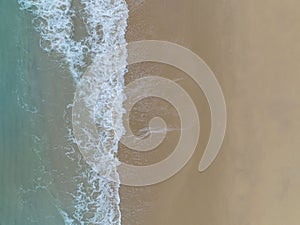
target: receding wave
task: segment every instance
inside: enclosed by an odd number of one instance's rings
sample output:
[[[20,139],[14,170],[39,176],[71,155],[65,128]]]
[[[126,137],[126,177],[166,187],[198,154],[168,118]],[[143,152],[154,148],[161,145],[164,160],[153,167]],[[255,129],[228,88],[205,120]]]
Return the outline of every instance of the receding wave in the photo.
[[[32,21],[34,28],[41,34],[40,45],[50,56],[63,61],[64,65],[68,67],[74,79],[76,85],[80,85],[80,79],[87,69],[96,75],[92,81],[94,89],[89,96],[85,96],[86,103],[94,109],[94,119],[98,126],[98,134],[101,145],[94,146],[92,142],[86,144],[93,151],[97,150],[97,162],[102,170],[110,171],[117,180],[112,181],[102,176],[91,168],[82,167],[81,175],[73,179],[77,190],[74,196],[74,210],[71,214],[63,209],[58,209],[66,224],[90,224],[117,225],[121,224],[121,215],[119,207],[119,179],[116,168],[119,162],[115,157],[120,137],[123,133],[122,119],[123,111],[122,104],[123,100],[124,76],[126,69],[126,59],[127,55],[125,35],[127,23],[128,11],[125,0],[18,0],[22,10],[29,11],[34,16]],[[78,9],[85,31],[76,37],[78,31],[75,22],[78,16]]]

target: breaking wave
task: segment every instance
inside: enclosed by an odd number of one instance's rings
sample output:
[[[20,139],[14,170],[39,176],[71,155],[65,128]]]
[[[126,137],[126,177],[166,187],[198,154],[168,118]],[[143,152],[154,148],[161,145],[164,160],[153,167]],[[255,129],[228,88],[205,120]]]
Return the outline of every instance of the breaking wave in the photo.
[[[125,0],[18,0],[21,9],[30,12],[33,16],[32,22],[34,27],[41,36],[40,45],[48,54],[62,62],[68,67],[74,79],[76,85],[80,85],[82,76],[88,68],[95,76],[91,82],[93,89],[90,96],[85,96],[86,103],[93,107],[94,119],[98,126],[98,134],[101,145],[96,146],[91,143],[87,144],[91,151],[97,151],[97,162],[102,170],[109,171],[116,180],[112,181],[102,176],[91,168],[82,167],[80,176],[73,178],[76,189],[74,196],[74,210],[71,214],[62,209],[58,209],[66,224],[87,224],[120,225],[121,221],[119,190],[120,180],[116,169],[119,162],[115,155],[118,149],[118,143],[123,131],[122,118],[123,112],[122,103],[124,99],[123,93],[124,85],[124,75],[126,71],[126,60],[127,56],[125,35],[127,23],[128,11]],[[98,66],[89,67],[93,64]]]

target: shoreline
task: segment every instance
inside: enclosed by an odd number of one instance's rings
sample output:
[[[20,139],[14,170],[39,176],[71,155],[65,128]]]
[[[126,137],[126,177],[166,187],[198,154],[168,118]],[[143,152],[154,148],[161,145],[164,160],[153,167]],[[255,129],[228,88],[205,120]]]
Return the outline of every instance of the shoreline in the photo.
[[[228,129],[220,154],[209,169],[202,173],[197,170],[199,163],[208,140],[210,127],[210,113],[205,96],[193,81],[182,72],[171,68],[149,63],[129,67],[129,71],[125,78],[126,83],[143,76],[152,75],[162,75],[171,80],[175,80],[187,90],[196,104],[200,116],[201,128],[200,141],[193,157],[181,171],[169,180],[156,185],[145,187],[130,187],[121,185],[120,189],[122,225],[158,225],[207,224],[211,225],[234,224],[278,225],[287,224],[296,225],[299,220],[297,210],[300,206],[298,192],[300,184],[296,171],[299,169],[298,136],[300,124],[297,119],[299,114],[299,66],[300,46],[298,42],[300,31],[297,27],[300,20],[300,3],[292,2],[284,5],[278,1],[273,2],[224,0],[209,1],[189,0],[185,1],[175,0],[140,0],[128,0],[129,14],[126,38],[128,42],[147,39],[156,39],[174,42],[189,48],[203,59],[215,73],[224,93],[228,109]],[[42,75],[34,80],[39,86],[38,94],[42,96],[42,118],[48,138],[49,150],[47,159],[53,173],[49,193],[69,215],[80,209],[74,205],[75,182],[80,182],[78,164],[64,155],[68,150],[75,158],[81,156],[77,149],[73,154],[68,141],[68,131],[65,126],[70,126],[70,112],[66,108],[68,104],[72,103],[75,90],[74,82],[68,69],[61,69],[56,61],[40,50],[34,53],[36,70]],[[119,146],[120,160],[142,164],[150,164],[161,160],[171,153],[180,132],[170,132],[165,142],[152,152],[143,154],[132,153],[123,146]],[[178,116],[169,105],[162,107],[166,103],[153,98],[136,106],[136,112],[151,112],[146,118],[133,124],[136,133],[148,125],[148,121],[151,115],[157,115],[162,108],[169,125],[179,128]],[[84,189],[86,195],[82,198],[89,197],[91,189]],[[82,162],[83,167],[88,170],[89,166]],[[82,184],[90,187],[86,179]],[[39,49],[38,41],[33,49]]]

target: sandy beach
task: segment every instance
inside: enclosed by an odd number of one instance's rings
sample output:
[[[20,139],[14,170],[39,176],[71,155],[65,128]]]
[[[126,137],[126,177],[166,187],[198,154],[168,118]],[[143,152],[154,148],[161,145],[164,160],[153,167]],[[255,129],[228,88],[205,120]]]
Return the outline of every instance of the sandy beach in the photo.
[[[203,94],[187,76],[170,68],[146,64],[130,68],[127,82],[134,78],[149,73],[162,74],[171,79],[184,78],[179,83],[184,86],[197,104],[200,113],[201,127],[200,142],[192,159],[177,175],[162,183],[153,186],[138,188],[121,186],[121,207],[123,214],[123,225],[132,224],[195,225],[202,224],[217,225],[230,224],[235,225],[298,224],[300,218],[297,212],[300,206],[299,190],[300,178],[297,172],[299,168],[299,132],[300,124],[298,118],[300,109],[299,104],[300,92],[298,86],[299,81],[300,33],[298,26],[300,14],[300,3],[296,1],[242,1],[228,0],[205,1],[191,0],[184,1],[170,0],[158,0],[128,1],[130,13],[127,37],[128,42],[140,40],[155,39],[174,42],[189,48],[205,60],[215,74],[223,90],[227,105],[228,121],[226,136],[220,153],[210,168],[202,173],[197,172],[197,168],[208,139],[210,127],[210,115],[207,103]],[[176,134],[174,134],[173,140],[155,150],[159,153],[133,157],[133,159],[140,157],[146,161],[156,162],[169,153],[174,145]],[[121,148],[121,160],[123,151],[128,151]],[[141,128],[147,124],[138,124]],[[176,115],[173,122],[176,124]]]

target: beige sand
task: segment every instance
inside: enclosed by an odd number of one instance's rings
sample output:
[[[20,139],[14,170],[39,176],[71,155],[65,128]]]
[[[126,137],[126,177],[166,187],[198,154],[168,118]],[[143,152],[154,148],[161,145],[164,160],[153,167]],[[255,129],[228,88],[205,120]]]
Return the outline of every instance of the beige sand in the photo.
[[[221,152],[212,166],[202,174],[196,170],[207,141],[209,129],[209,110],[204,96],[190,80],[185,77],[181,84],[188,89],[190,94],[197,103],[200,111],[202,135],[196,154],[184,169],[170,180],[154,186],[141,188],[121,187],[123,221],[124,225],[244,225],[298,225],[300,220],[299,210],[300,206],[300,178],[298,174],[300,167],[299,137],[300,123],[300,90],[299,86],[300,78],[300,2],[295,0],[280,1],[276,0],[226,0],[147,0],[143,1],[129,0],[130,15],[127,37],[128,41],[147,39],[160,39],[178,43],[191,49],[205,60],[216,75],[223,89],[228,109],[228,128]],[[157,150],[166,150],[159,154],[152,154],[148,161],[159,160],[167,155],[166,146],[173,147],[177,133]],[[184,77],[180,72],[160,68],[150,70],[156,72],[170,72],[167,76],[174,78]],[[132,68],[131,75],[127,77],[127,83],[142,70],[137,68]],[[140,155],[132,161],[139,161]],[[151,65],[144,65],[149,69]],[[176,115],[174,119],[176,125]]]

